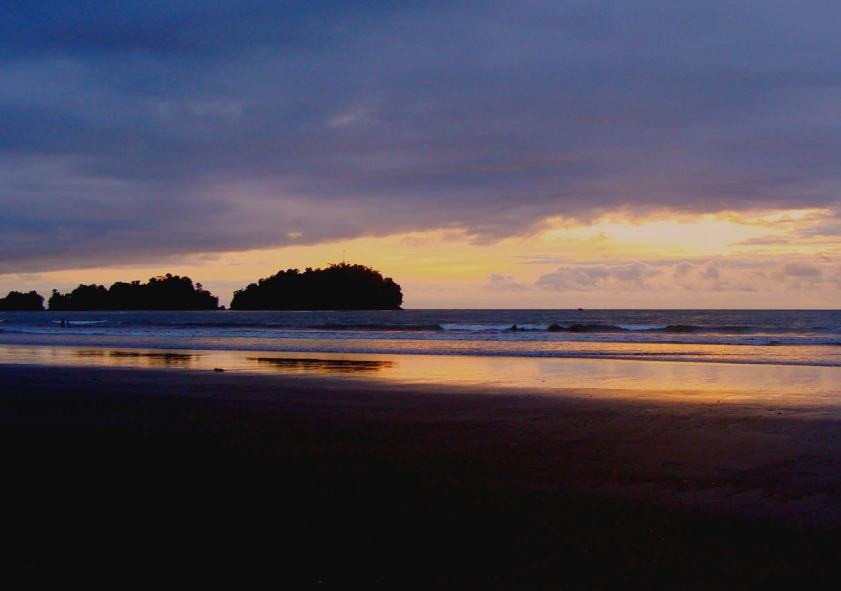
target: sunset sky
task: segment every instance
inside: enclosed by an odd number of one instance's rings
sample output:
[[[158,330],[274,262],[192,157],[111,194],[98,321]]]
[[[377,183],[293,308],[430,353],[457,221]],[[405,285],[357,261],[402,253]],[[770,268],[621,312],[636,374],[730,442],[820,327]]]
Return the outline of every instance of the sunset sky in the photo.
[[[385,1],[172,0],[63,2],[10,3],[0,24],[0,297],[10,290],[69,290],[78,284],[149,278],[165,271],[189,276],[229,303],[232,291],[284,268],[326,265],[343,259],[372,266],[403,285],[404,307],[553,308],[837,308],[841,293],[841,14],[841,3],[819,0],[649,0]]]

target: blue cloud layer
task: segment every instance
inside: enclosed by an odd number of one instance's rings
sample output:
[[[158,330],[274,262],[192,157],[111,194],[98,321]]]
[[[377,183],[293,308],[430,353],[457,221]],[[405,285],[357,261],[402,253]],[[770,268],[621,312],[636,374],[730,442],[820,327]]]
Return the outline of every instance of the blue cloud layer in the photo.
[[[738,0],[675,3],[670,1],[364,2],[175,1],[138,3],[113,1],[14,3],[0,21],[0,208],[0,273],[145,260],[181,253],[235,250],[428,228],[465,227],[481,241],[526,232],[548,216],[590,217],[614,208],[641,214],[653,209],[700,212],[767,207],[837,207],[841,175],[841,39],[834,29],[841,7],[820,0],[751,2]]]

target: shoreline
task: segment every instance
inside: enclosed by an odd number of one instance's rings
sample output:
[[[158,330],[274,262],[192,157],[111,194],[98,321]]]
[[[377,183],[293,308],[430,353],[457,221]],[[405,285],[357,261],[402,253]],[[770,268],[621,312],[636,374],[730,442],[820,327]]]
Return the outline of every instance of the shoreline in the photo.
[[[120,346],[26,345],[0,344],[0,364],[38,365],[57,367],[101,367],[191,371],[222,371],[226,373],[285,376],[330,376],[353,381],[444,388],[478,387],[490,391],[528,392],[543,395],[569,395],[570,390],[596,390],[616,397],[626,390],[630,398],[646,397],[672,401],[715,400],[719,402],[750,402],[799,409],[809,407],[815,412],[841,416],[841,367],[721,363],[715,362],[498,356],[351,353],[208,349],[164,349]]]
[[[338,375],[288,375],[130,368],[95,368],[0,364],[0,422],[5,450],[15,450],[7,473],[13,483],[10,505],[19,508],[8,531],[32,543],[16,548],[17,565],[39,573],[61,566],[86,572],[130,568],[142,560],[152,571],[209,564],[221,548],[232,566],[249,562],[252,553],[285,570],[290,581],[343,584],[350,580],[410,585],[413,580],[439,585],[480,583],[504,589],[518,582],[534,588],[555,588],[571,580],[595,588],[631,583],[655,585],[679,582],[694,588],[749,588],[774,581],[832,580],[841,536],[841,430],[835,414],[750,400],[718,404],[709,399],[667,401],[638,391],[610,392],[571,388],[546,396],[523,390],[381,381]],[[55,548],[44,539],[77,535],[81,529],[96,534],[92,542]],[[174,564],[158,550],[161,545],[183,558]],[[257,542],[270,532],[268,546]]]
[[[542,359],[581,361],[654,361],[743,365],[841,368],[841,355],[838,351],[838,344],[782,344],[770,341],[763,343],[728,343],[665,341],[600,341],[570,340],[541,342],[541,347],[534,349],[536,342],[475,339],[432,340],[405,337],[395,338],[336,337],[331,335],[302,337],[292,332],[278,338],[263,338],[255,336],[167,336],[165,341],[156,336],[140,335],[125,336],[82,334],[74,330],[71,334],[40,334],[6,333],[3,337],[0,347],[134,348],[152,350],[226,351],[232,354],[247,351],[273,354],[284,352],[319,354],[382,355],[412,355]]]

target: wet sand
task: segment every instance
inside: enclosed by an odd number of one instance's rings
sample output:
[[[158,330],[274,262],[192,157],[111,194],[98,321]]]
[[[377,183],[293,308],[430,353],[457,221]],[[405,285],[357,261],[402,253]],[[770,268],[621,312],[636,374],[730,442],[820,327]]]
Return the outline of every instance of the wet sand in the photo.
[[[106,577],[199,580],[266,575],[271,582],[291,586],[345,587],[354,582],[387,587],[532,588],[754,588],[775,583],[804,585],[835,582],[841,539],[841,421],[833,408],[715,400],[715,395],[672,402],[632,391],[558,390],[551,395],[464,387],[388,383],[336,377],[237,374],[194,371],[0,365],[0,430],[3,449],[5,572],[22,571],[34,582],[42,578]]]

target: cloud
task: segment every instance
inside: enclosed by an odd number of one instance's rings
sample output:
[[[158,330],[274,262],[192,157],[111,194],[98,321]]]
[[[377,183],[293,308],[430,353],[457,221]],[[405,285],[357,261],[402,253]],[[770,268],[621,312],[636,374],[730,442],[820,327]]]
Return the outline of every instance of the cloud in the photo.
[[[833,215],[824,217],[814,224],[800,230],[799,234],[802,238],[809,239],[823,239],[828,238],[834,241],[841,237],[841,215],[837,212]]]
[[[721,262],[716,260],[717,261],[712,261],[706,264],[701,272],[701,274],[704,278],[714,280],[718,280],[721,275],[721,271],[722,267]]]
[[[817,267],[813,265],[801,263],[788,263],[781,266],[780,273],[782,276],[801,277],[818,277],[822,275],[822,271]]]
[[[0,83],[5,91],[0,98],[0,273],[159,260],[188,253],[253,249],[428,229],[465,229],[477,242],[532,232],[549,216],[587,221],[615,209],[637,217],[655,211],[700,213],[761,208],[839,208],[841,41],[834,29],[841,7],[817,0],[758,4],[743,0],[684,5],[666,0],[620,1],[384,2],[157,1],[96,0],[71,8],[56,0],[10,5],[0,25]],[[827,224],[821,232],[840,234]]]
[[[491,291],[527,291],[532,289],[532,287],[524,283],[518,282],[514,276],[496,273],[492,273],[488,278],[488,282],[486,288]]]
[[[761,237],[751,238],[733,244],[739,246],[761,246],[790,245],[792,242],[792,238],[784,236],[765,236]]]
[[[566,257],[560,257],[556,255],[541,255],[515,255],[511,257],[518,260],[516,264],[521,265],[538,265],[563,264],[573,262],[573,259]]]
[[[841,267],[830,258],[818,256],[813,258],[799,255],[782,256],[734,257],[725,260],[716,259],[639,261],[632,263],[613,261],[595,265],[587,262],[569,264],[542,276],[534,283],[539,289],[557,291],[643,291],[647,290],[668,291],[725,291],[768,292],[825,289],[834,289],[841,285]]]
[[[646,280],[661,274],[661,270],[641,262],[625,263],[598,265],[575,265],[560,268],[556,271],[542,275],[535,284],[541,289],[562,291],[571,290],[589,290],[597,288],[643,288],[647,287]]]
[[[697,291],[758,291],[755,282],[763,277],[762,271],[757,271],[753,268],[756,264],[749,261],[725,261],[715,260],[694,262],[684,261],[673,266],[674,286],[678,286],[686,290]]]

